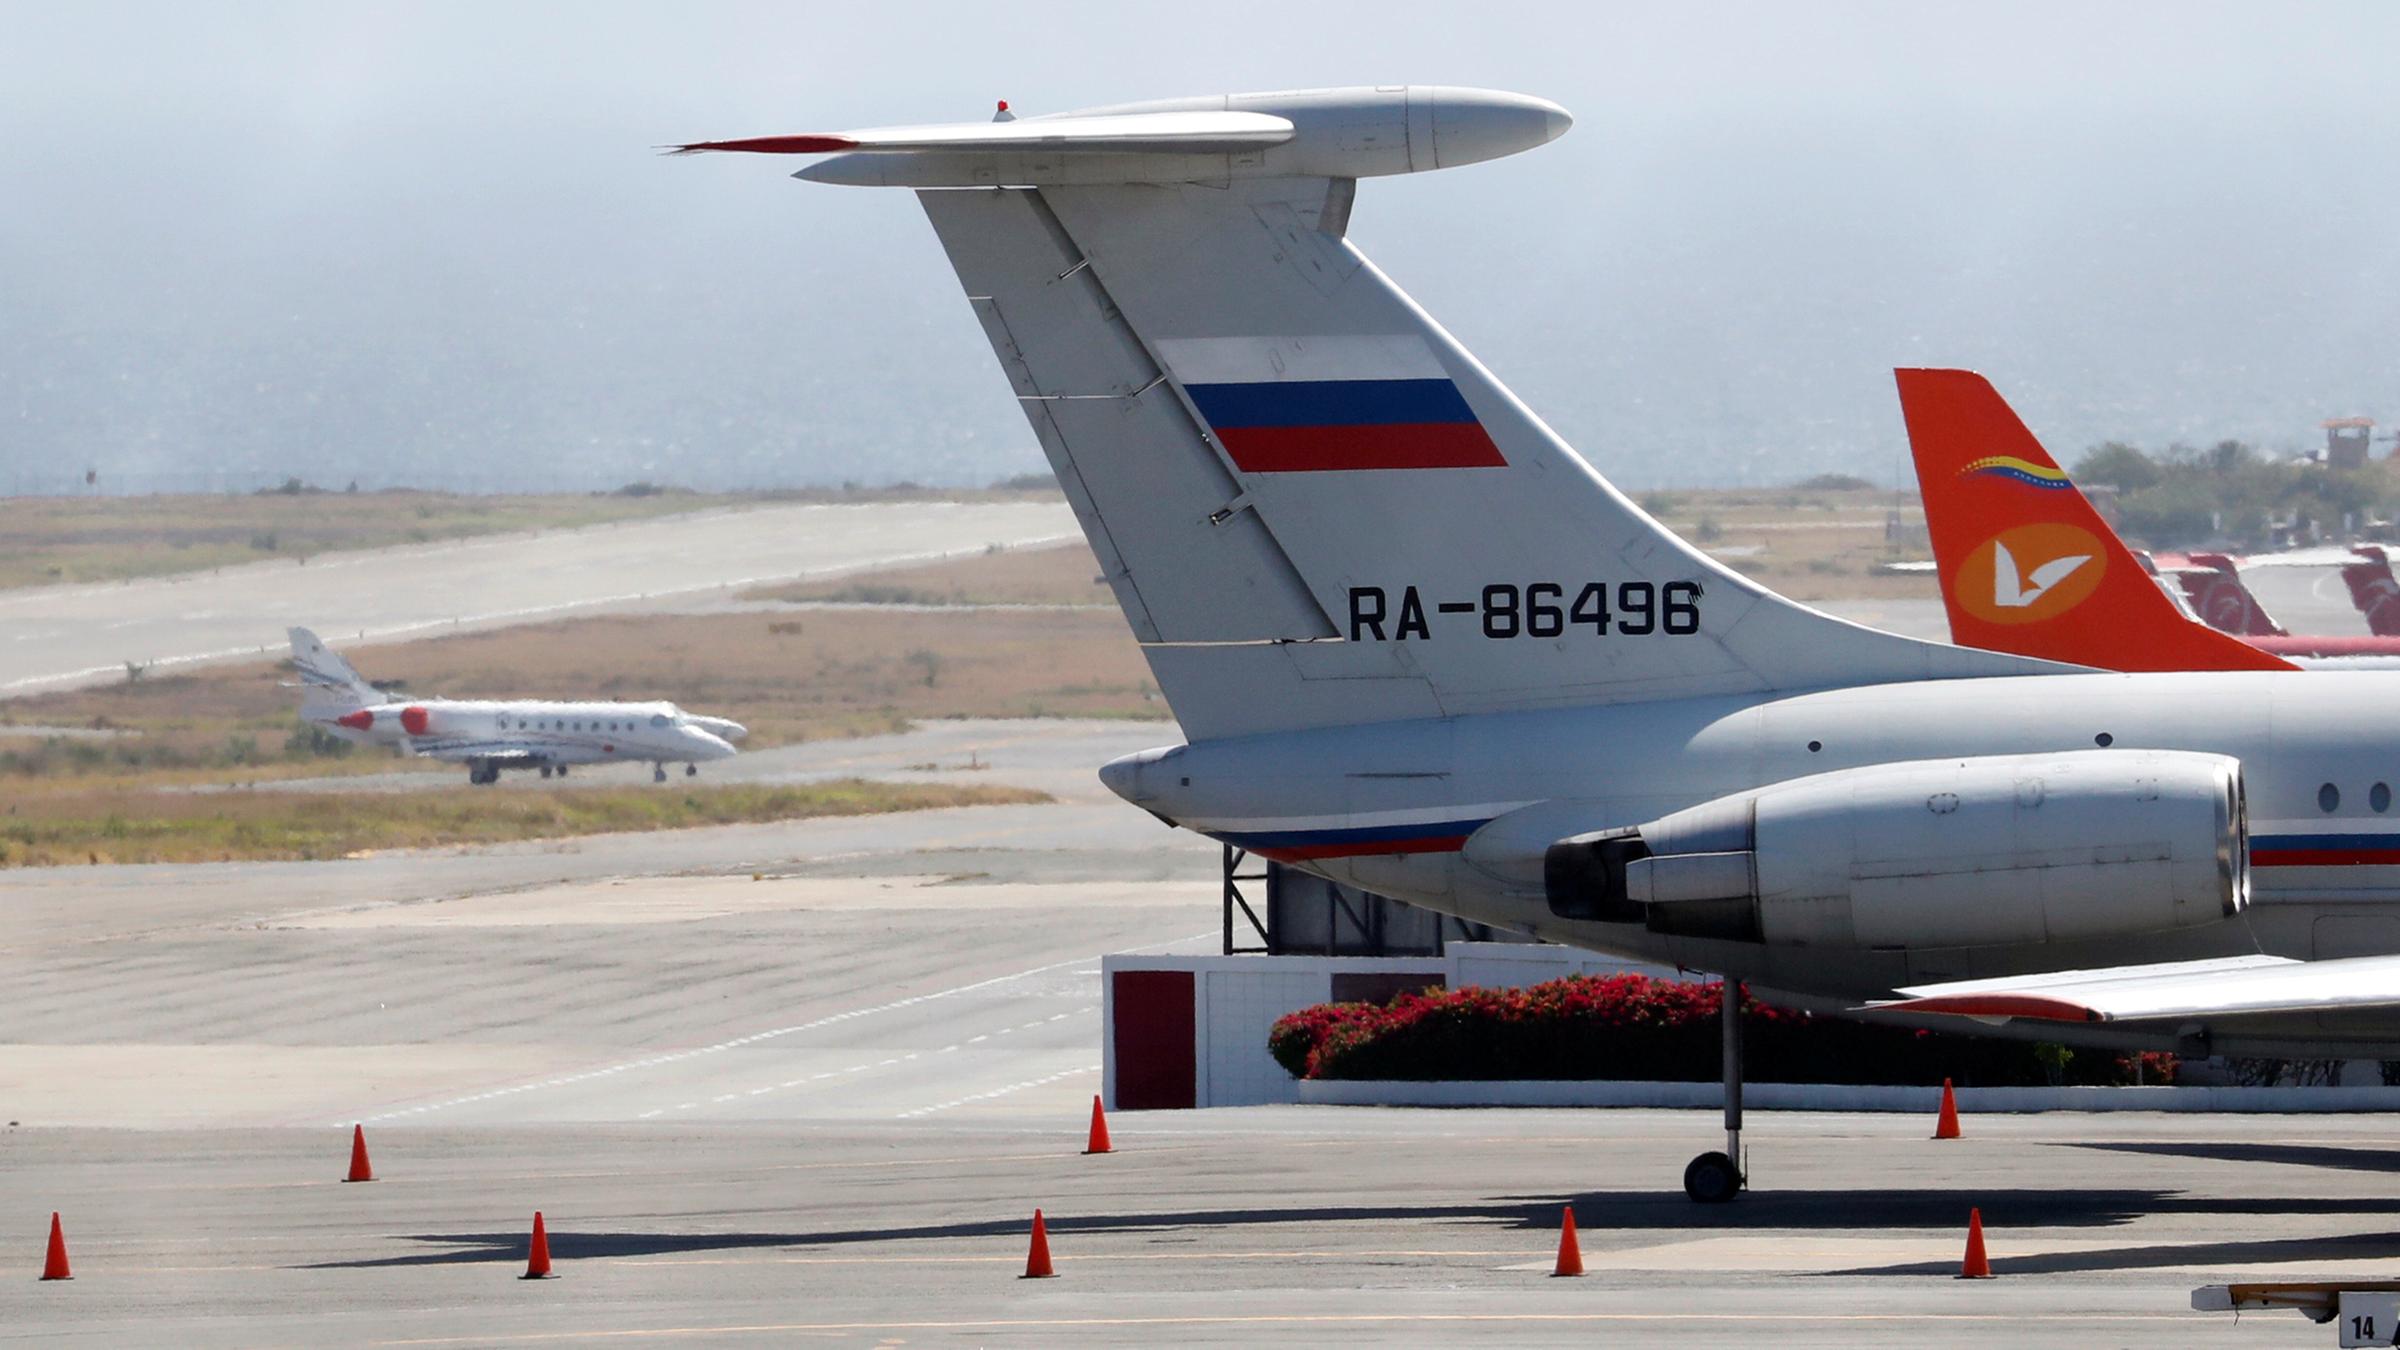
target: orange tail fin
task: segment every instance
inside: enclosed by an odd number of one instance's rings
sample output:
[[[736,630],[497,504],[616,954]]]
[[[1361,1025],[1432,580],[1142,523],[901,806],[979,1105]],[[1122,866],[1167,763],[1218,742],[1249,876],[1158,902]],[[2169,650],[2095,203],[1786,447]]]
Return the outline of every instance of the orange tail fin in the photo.
[[[2295,669],[2291,664],[2184,616],[1985,379],[1967,370],[1903,370],[1896,373],[1954,642],[1960,645],[2120,671]]]

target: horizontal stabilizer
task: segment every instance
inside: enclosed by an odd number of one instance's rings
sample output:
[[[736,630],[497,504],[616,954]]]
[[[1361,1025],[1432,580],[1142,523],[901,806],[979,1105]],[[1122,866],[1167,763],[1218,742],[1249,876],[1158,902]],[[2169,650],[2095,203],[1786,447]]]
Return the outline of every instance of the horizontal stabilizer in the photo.
[[[1448,86],[1413,85],[1290,91],[1154,101],[979,123],[950,123],[692,142],[666,148],[677,155],[712,151],[829,156],[794,175],[816,183],[917,188],[1030,187],[1200,183],[1221,186],[1236,180],[1319,178],[1342,180],[1434,170],[1494,159],[1540,146],[1566,132],[1573,119],[1555,103],[1521,94]]]
[[[820,154],[862,150],[898,152],[949,151],[1047,151],[1065,153],[1227,153],[1282,144],[1292,139],[1296,130],[1289,119],[1260,113],[1232,111],[1182,111],[1104,116],[1062,116],[998,122],[937,124],[691,143],[670,147],[670,153],[729,152],[788,154]]]
[[[1906,998],[1869,1004],[1873,1011],[1949,1014],[1989,1021],[2024,1019],[2081,1022],[2180,1022],[2238,1016],[2336,1012],[2400,1006],[2400,954],[2306,961],[2266,956],[2250,956],[1954,982],[1901,989]]]

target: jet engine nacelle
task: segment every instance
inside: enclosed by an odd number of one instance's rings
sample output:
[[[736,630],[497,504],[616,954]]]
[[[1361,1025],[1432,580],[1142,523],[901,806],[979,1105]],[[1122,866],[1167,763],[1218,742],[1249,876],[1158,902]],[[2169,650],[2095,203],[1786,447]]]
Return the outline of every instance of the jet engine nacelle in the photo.
[[[2248,904],[2249,884],[2244,791],[2238,760],[2209,754],[2142,750],[2096,750],[1876,765],[1810,776],[1707,802],[1635,828],[1582,834],[1554,843],[1545,854],[1545,888],[1551,909],[1564,917],[1644,923],[1652,931],[1683,936],[1810,947],[1945,948],[2093,939],[2207,925],[2235,915]]]

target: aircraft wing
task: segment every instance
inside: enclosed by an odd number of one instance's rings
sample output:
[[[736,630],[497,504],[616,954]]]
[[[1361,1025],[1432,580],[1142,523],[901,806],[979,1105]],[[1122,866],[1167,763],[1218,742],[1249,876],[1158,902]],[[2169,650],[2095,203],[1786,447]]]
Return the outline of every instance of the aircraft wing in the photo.
[[[2021,1019],[2080,1022],[2171,1022],[2267,1014],[2322,1013],[2400,1007],[2400,954],[2305,961],[2263,955],[2097,969],[1936,984],[1902,989],[1903,998],[1869,1004],[1876,1011],[1953,1014],[1993,1022]]]
[[[420,737],[409,740],[410,749],[417,755],[447,760],[482,759],[500,763],[537,763],[545,758],[536,748],[520,741],[472,741],[453,739]]]

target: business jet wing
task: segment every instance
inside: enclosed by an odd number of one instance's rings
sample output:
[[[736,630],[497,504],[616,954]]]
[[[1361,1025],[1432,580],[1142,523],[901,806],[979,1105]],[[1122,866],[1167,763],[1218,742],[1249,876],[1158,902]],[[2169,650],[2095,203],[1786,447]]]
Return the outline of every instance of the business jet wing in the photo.
[[[411,737],[408,742],[411,751],[420,756],[447,761],[479,760],[512,767],[538,765],[549,759],[527,742],[486,738],[434,737]]]
[[[1960,1015],[1991,1023],[2017,1019],[2092,1023],[2181,1023],[2292,1014],[2328,1014],[2400,1007],[2400,955],[2358,956],[2309,961],[2260,955],[1941,983],[1900,989],[1903,998],[1867,1005],[1874,1011]]]

